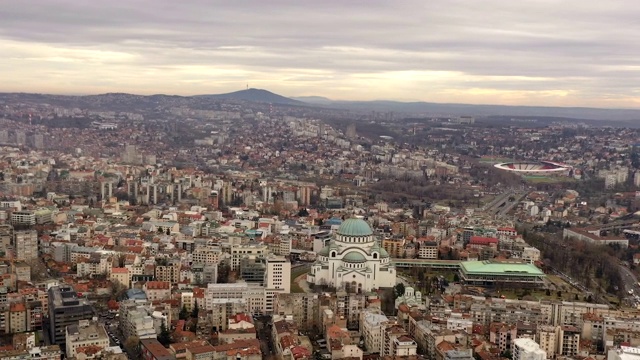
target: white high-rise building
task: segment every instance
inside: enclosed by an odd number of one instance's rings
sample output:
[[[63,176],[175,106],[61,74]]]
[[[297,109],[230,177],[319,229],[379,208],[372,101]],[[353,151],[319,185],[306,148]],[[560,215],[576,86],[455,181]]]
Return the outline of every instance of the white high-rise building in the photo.
[[[361,219],[352,218],[346,220],[341,224],[331,242],[317,253],[317,261],[313,264],[307,277],[307,281],[316,285],[327,285],[339,289],[343,289],[349,292],[367,292],[379,288],[389,288],[396,285],[396,270],[390,259],[389,254],[380,245],[368,223]]]
[[[546,352],[540,348],[540,346],[533,340],[529,338],[518,338],[513,341],[512,346],[512,360],[546,360]]]
[[[267,289],[281,290],[285,293],[290,293],[291,273],[291,263],[285,257],[281,256],[270,255],[270,256],[266,258],[265,285]]]
[[[382,350],[383,333],[384,327],[388,325],[389,320],[381,311],[374,308],[370,308],[363,310],[360,314],[360,320],[359,325],[366,349],[373,353],[380,353]]]
[[[265,282],[265,312],[269,314],[274,312],[275,304],[275,300],[278,293],[290,293],[291,275],[291,263],[285,257],[281,256],[270,255],[266,259]]]

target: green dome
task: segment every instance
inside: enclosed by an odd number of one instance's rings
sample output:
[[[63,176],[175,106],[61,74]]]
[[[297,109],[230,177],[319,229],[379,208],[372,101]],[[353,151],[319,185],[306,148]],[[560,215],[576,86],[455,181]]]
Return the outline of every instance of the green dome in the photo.
[[[381,259],[382,258],[386,258],[390,257],[388,253],[384,248],[380,246],[379,242],[376,241],[375,245],[371,248],[371,253],[376,252],[378,252]]]
[[[342,223],[337,231],[338,234],[345,236],[369,236],[373,234],[372,230],[367,222],[361,219],[351,218],[346,220]]]
[[[348,253],[342,258],[342,261],[350,263],[362,263],[367,261],[367,260],[364,255],[356,251],[352,251]]]
[[[324,246],[318,253],[318,255],[328,257],[329,255],[329,250],[330,250],[329,246]]]

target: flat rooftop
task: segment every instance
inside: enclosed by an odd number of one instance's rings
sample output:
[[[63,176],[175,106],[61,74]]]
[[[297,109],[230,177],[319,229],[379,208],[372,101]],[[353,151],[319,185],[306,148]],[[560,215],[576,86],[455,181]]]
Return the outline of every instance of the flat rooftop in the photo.
[[[534,265],[529,263],[523,262],[500,261],[490,260],[483,261],[464,261],[460,263],[460,268],[464,273],[472,275],[507,275],[530,276],[544,276],[545,274],[538,268]]]

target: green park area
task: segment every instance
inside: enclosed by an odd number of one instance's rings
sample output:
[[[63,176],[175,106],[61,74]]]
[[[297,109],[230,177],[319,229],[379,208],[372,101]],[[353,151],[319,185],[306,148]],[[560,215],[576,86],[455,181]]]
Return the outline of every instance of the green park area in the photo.
[[[536,184],[540,184],[549,183],[547,184],[563,183],[576,182],[576,180],[572,178],[568,177],[548,176],[542,176],[528,175],[523,177],[527,182]]]
[[[304,267],[300,267],[292,270],[291,275],[291,293],[303,293],[305,292],[300,286],[297,282],[297,278],[309,272],[309,268],[305,266]]]

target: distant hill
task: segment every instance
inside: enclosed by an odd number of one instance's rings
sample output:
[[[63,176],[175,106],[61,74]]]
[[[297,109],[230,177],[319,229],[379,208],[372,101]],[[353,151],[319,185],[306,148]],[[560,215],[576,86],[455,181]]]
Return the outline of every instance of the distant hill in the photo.
[[[407,114],[418,114],[430,117],[453,117],[467,115],[479,118],[495,118],[502,122],[517,118],[525,120],[546,118],[550,121],[561,120],[572,121],[589,120],[600,125],[606,125],[626,127],[640,127],[640,109],[613,109],[578,107],[513,106],[497,105],[483,105],[452,103],[406,102],[380,100],[376,101],[339,101],[320,96],[308,96],[292,98],[285,97],[263,89],[252,88],[231,93],[189,96],[182,96],[159,94],[147,96],[122,93],[111,93],[95,95],[77,96],[39,94],[27,93],[0,93],[0,104],[16,102],[43,102],[57,106],[62,106],[117,111],[130,111],[134,109],[151,111],[163,107],[175,107],[184,106],[202,109],[215,109],[217,100],[227,100],[266,103],[289,106],[317,107],[319,110],[326,109],[350,110],[368,113],[372,111],[386,112],[390,111]]]
[[[308,105],[304,102],[285,97],[263,89],[250,88],[248,89],[229,93],[212,95],[200,95],[195,97],[201,98],[224,99],[237,100],[253,102],[271,103],[275,104],[301,106]]]
[[[325,97],[319,96],[302,96],[300,97],[292,97],[292,99],[299,101],[300,101],[311,104],[324,105],[328,105],[336,101],[333,100]]]
[[[375,101],[334,101],[330,100],[321,102],[316,100],[325,98],[312,96],[307,103],[330,108],[367,111],[389,111],[419,114],[420,113],[432,116],[462,116],[467,115],[479,117],[489,116],[540,117],[557,117],[592,120],[640,121],[640,109],[612,109],[577,107],[516,106],[500,105],[486,105],[419,102],[405,102],[381,100]],[[303,98],[295,98],[301,100]]]

